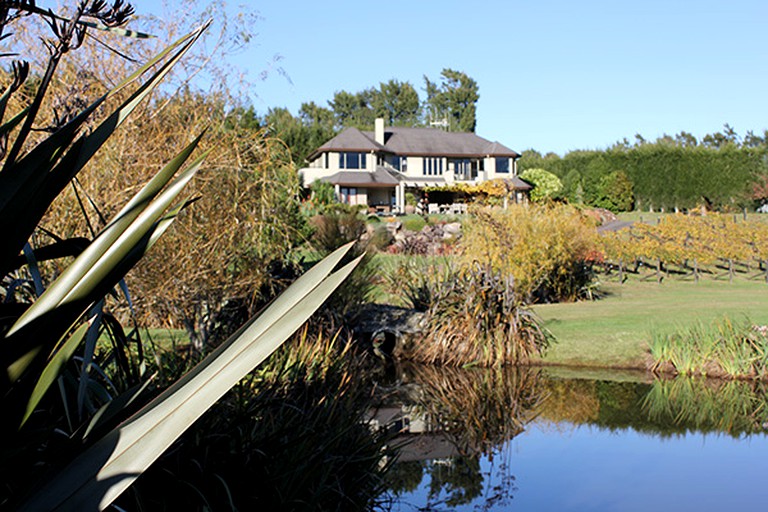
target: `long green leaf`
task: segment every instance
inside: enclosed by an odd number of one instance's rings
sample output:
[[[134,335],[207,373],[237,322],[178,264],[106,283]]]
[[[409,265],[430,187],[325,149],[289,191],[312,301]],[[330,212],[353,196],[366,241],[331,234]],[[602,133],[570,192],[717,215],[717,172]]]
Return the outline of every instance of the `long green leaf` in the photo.
[[[166,189],[135,217],[134,221],[127,227],[114,223],[111,227],[119,232],[110,244],[99,244],[99,236],[17,321],[7,333],[6,338],[20,337],[27,342],[20,351],[7,362],[7,376],[14,383],[38,358],[41,351],[40,341],[48,338],[52,330],[66,330],[80,317],[87,307],[114,286],[144,253],[158,227],[166,224],[162,218],[165,211],[199,168],[206,154],[199,158]],[[48,336],[41,336],[39,331],[45,331]]]
[[[140,241],[155,227],[157,223],[200,168],[208,152],[202,155],[186,170],[153,200],[140,214],[136,219],[104,253],[100,259],[90,268],[63,299],[62,303],[86,299],[91,290],[131,251],[138,246]]]
[[[6,251],[0,252],[0,272],[8,268],[8,260],[16,255],[44,214],[50,204],[66,185],[86,164],[130,114],[157,86],[197,40],[208,25],[204,26],[182,38],[95,102],[59,131],[38,145],[31,152],[10,168],[0,173],[0,233],[4,234]],[[140,76],[170,51],[183,42],[182,46],[134,93],[90,134],[83,137],[56,163],[63,149],[69,145],[81,126],[97,106]]]
[[[29,111],[29,107],[26,107],[23,109],[12,118],[0,126],[0,137],[3,137],[10,133],[25,117]]]
[[[140,198],[137,202],[132,199],[129,203],[131,209],[121,211],[115,220],[111,222],[56,280],[51,284],[43,295],[19,318],[6,335],[8,337],[35,319],[39,318],[59,305],[62,301],[110,249],[149,205],[163,187],[181,167],[199,143],[199,136],[162,169],[136,196]],[[195,166],[199,166],[204,155],[196,160]],[[185,182],[192,178],[189,174]]]
[[[293,284],[249,327],[227,341],[190,372],[149,404],[141,411],[104,437],[26,503],[21,510],[103,510],[181,435],[186,429],[235,384],[267,357],[308,319],[311,315],[352,271],[359,262],[360,257],[333,274],[329,274],[351,246],[347,245],[327,257]]]
[[[51,360],[42,373],[32,392],[32,394],[21,422],[21,426],[25,423],[51,385],[53,384],[66,363],[71,358],[90,325],[86,323],[79,327],[62,345],[55,353]]]
[[[38,382],[27,405],[27,410],[21,423],[22,427],[43,396],[65,364],[71,357],[80,340],[75,340],[74,336],[68,339],[75,342],[72,346],[69,341],[56,349],[43,372],[43,377]],[[171,210],[159,220],[146,236],[147,242],[136,247],[136,254],[131,253],[125,259],[121,267],[115,271],[116,275],[123,275],[127,269],[132,267],[154,244],[170,226],[178,214],[188,202],[184,202]],[[113,416],[117,412],[111,412],[115,407],[109,407],[110,412],[104,414],[101,422]],[[95,427],[93,420],[86,433]],[[17,375],[20,371],[17,366],[12,374]],[[88,376],[81,376],[82,381],[86,380]],[[92,324],[88,331],[89,335],[93,328]],[[81,398],[78,394],[78,405]],[[88,364],[86,359],[84,365]],[[39,352],[35,351],[33,355]],[[98,414],[102,414],[101,410]]]
[[[91,419],[83,434],[83,439],[87,439],[92,432],[96,431],[117,416],[125,411],[148,387],[152,379],[150,378],[143,382],[134,386],[103,405],[94,415]]]

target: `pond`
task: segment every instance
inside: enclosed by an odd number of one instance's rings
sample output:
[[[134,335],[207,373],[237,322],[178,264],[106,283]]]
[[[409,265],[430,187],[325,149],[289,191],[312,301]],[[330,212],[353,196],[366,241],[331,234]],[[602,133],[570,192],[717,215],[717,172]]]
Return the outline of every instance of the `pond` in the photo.
[[[652,509],[709,511],[738,507],[763,509],[768,500],[768,487],[765,483],[768,466],[768,403],[764,384],[698,379],[658,380],[644,373],[578,372],[564,369],[470,370],[406,367],[399,370],[399,383],[374,415],[374,424],[398,430],[399,453],[388,475],[388,490],[382,497],[386,509],[407,511],[470,510],[645,511]]]

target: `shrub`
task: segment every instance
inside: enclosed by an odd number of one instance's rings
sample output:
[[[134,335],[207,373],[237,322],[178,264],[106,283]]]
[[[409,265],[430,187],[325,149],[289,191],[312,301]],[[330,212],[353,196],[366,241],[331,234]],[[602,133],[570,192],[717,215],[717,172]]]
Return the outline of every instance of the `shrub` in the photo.
[[[531,200],[535,202],[540,202],[549,199],[558,199],[563,189],[563,184],[557,176],[543,169],[527,169],[520,174],[520,178],[530,183],[534,186],[530,193]]]
[[[410,231],[421,231],[427,224],[426,220],[422,216],[416,215],[407,215],[402,220],[403,228]]]
[[[601,178],[599,184],[599,191],[598,196],[594,202],[594,206],[607,209],[613,212],[631,211],[634,206],[634,200],[633,183],[625,171],[616,171]]]
[[[490,265],[494,270],[514,279],[515,291],[524,298],[545,301],[574,300],[581,297],[587,290],[593,279],[590,258],[598,241],[594,223],[573,207],[561,204],[548,206],[532,205],[513,205],[507,210],[480,208],[474,209],[469,219],[464,225],[463,237],[460,244],[463,263],[468,264],[475,262]]]

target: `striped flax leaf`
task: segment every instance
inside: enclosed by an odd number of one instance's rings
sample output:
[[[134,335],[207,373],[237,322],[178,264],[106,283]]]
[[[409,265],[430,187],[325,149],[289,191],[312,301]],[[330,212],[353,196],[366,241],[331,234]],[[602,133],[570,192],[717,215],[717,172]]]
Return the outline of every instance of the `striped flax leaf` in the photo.
[[[89,271],[92,271],[99,261],[130,228],[158,196],[163,188],[181,167],[199,143],[200,137],[198,137],[161,170],[148,184],[143,187],[129,203],[99,234],[63,273],[50,285],[46,291],[18,320],[5,336],[11,335],[31,321],[61,304],[62,300],[67,296]],[[202,162],[204,155],[194,162],[193,167],[186,172],[184,180],[178,181],[173,189],[177,194],[183,185],[193,176],[189,171],[196,170]],[[171,197],[167,196],[163,204],[168,206],[175,196]]]
[[[49,287],[43,295],[19,318],[6,335],[8,341],[14,338],[24,341],[47,339],[36,335],[41,329],[49,334],[54,330],[66,331],[91,304],[115,285],[146,250],[158,225],[168,226],[163,220],[165,212],[198,169],[206,154],[194,161],[181,176],[149,202],[137,205],[121,219],[110,224]],[[8,376],[11,382],[19,378],[40,352],[40,345],[30,345],[18,347],[22,353],[11,354],[11,360],[8,364]],[[183,164],[184,158],[176,157],[169,166],[176,169]]]
[[[354,260],[335,273],[330,274],[352,245],[348,244],[333,253],[314,267],[292,285],[253,322],[230,338],[185,376],[132,417],[112,431],[84,453],[29,500],[20,510],[103,510],[153,462],[197,419],[235,384],[265,359],[308,319],[312,314],[351,272],[361,259]]]

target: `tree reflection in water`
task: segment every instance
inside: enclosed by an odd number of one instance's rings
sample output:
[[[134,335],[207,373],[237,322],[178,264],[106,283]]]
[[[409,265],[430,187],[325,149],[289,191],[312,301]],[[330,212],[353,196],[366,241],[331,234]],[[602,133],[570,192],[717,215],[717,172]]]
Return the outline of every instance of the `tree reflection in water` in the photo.
[[[517,488],[510,464],[514,461],[509,442],[535,420],[538,429],[550,426],[556,431],[565,431],[587,425],[608,432],[634,431],[660,438],[696,433],[721,432],[734,437],[766,432],[768,428],[768,402],[765,383],[695,379],[657,380],[645,373],[604,374],[587,378],[574,378],[578,373],[547,369],[451,369],[420,366],[403,366],[398,373],[399,387],[388,396],[389,425],[399,429],[400,455],[388,474],[388,487],[398,509],[437,510],[465,506],[475,510],[501,510],[510,505]]]
[[[534,416],[542,397],[538,387],[539,372],[517,368],[495,369],[456,369],[414,365],[402,367],[398,378],[402,384],[398,391],[389,397],[389,405],[380,409],[379,418],[388,417],[390,425],[396,425],[402,433],[396,441],[402,443],[398,463],[391,468],[388,478],[390,491],[396,496],[415,491],[426,474],[429,478],[428,509],[444,505],[451,507],[469,503],[486,493],[488,502],[497,504],[511,499],[514,477],[505,473],[508,467],[505,463],[500,463],[494,472],[502,471],[501,484],[486,486],[490,475],[481,468],[481,456],[493,457],[493,448],[517,436]]]

